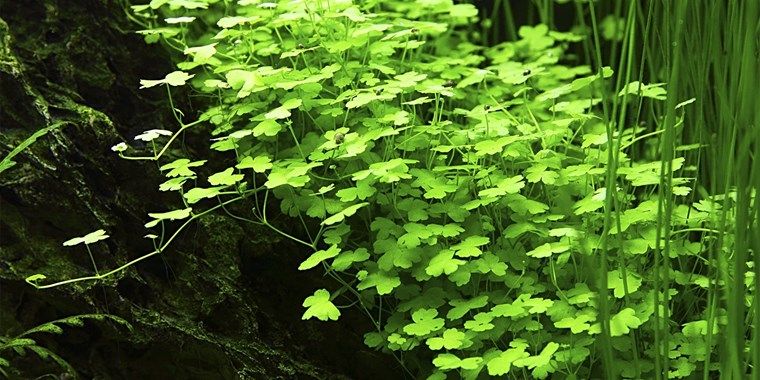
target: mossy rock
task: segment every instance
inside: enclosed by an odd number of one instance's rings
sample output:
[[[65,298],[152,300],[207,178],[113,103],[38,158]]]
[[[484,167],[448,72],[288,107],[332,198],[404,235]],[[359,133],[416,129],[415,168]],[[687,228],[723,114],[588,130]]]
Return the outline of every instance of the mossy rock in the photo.
[[[283,379],[402,378],[394,360],[364,348],[359,333],[363,319],[350,313],[338,324],[300,321],[302,300],[322,279],[295,270],[304,252],[271,236],[268,232],[249,227],[227,216],[207,216],[180,235],[180,244],[101,283],[84,282],[39,292],[22,281],[28,274],[45,273],[57,280],[93,274],[86,250],[61,246],[65,240],[103,227],[112,237],[91,247],[100,268],[113,268],[151,250],[151,241],[142,238],[147,213],[177,206],[177,200],[157,191],[161,179],[155,165],[123,161],[109,150],[113,144],[130,139],[140,131],[174,124],[164,92],[138,91],[139,79],[163,76],[172,66],[160,46],[146,46],[126,18],[121,3],[115,0],[47,0],[35,2],[0,1],[0,158],[33,132],[58,121],[67,121],[62,128],[52,131],[16,158],[18,164],[0,175],[0,335],[13,335],[43,322],[80,313],[112,313],[133,323],[132,333],[103,322],[67,329],[63,336],[40,337],[40,342],[70,362],[82,378],[115,379],[151,378],[212,379],[254,378]],[[19,379],[39,376],[61,370],[27,358],[14,360]],[[178,105],[189,107],[187,98],[177,98]]]

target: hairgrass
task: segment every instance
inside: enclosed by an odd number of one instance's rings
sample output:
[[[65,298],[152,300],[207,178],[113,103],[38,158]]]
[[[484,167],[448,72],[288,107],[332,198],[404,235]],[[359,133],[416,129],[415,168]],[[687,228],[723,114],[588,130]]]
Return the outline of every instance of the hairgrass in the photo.
[[[755,200],[760,181],[760,168],[754,159],[760,149],[760,113],[756,111],[759,103],[753,94],[760,83],[760,64],[758,60],[758,41],[760,37],[758,2],[625,2],[618,0],[599,4],[601,11],[592,3],[576,5],[580,26],[586,28],[585,17],[589,17],[593,40],[584,41],[585,58],[599,69],[606,64],[611,65],[618,75],[614,91],[601,90],[608,141],[607,189],[613,188],[616,182],[620,145],[613,132],[616,127],[619,133],[627,121],[649,126],[661,135],[658,151],[661,162],[661,179],[658,187],[657,246],[653,260],[654,295],[658,311],[655,315],[654,352],[655,375],[657,379],[668,378],[669,360],[671,307],[669,303],[670,269],[681,266],[686,273],[697,269],[696,265],[678,260],[671,262],[670,249],[669,228],[673,211],[672,162],[677,147],[686,144],[699,144],[707,148],[684,152],[688,162],[696,167],[691,200],[699,196],[716,201],[733,198],[733,208],[725,207],[719,215],[719,234],[716,243],[708,243],[706,274],[712,280],[707,293],[695,295],[704,302],[707,325],[711,327],[723,309],[728,322],[718,341],[712,328],[707,329],[707,348],[719,342],[715,357],[718,361],[721,378],[744,379],[751,373],[754,380],[760,378],[760,336],[756,329],[760,321],[760,294],[753,290],[760,287],[760,207]],[[607,304],[607,232],[621,211],[618,206],[616,191],[605,200],[605,224],[597,275],[600,282],[600,320],[604,321],[601,345],[606,378],[618,377],[613,369],[608,322],[610,309]],[[643,109],[640,99],[619,98],[614,94],[633,79],[649,83],[666,82],[667,100]],[[617,40],[605,47],[600,43],[598,17],[610,13],[625,20],[624,36],[619,51]],[[754,282],[745,286],[748,259],[751,263]],[[638,345],[635,331],[631,335],[638,374]],[[693,106],[676,108],[680,101],[695,98]],[[709,357],[702,374],[703,379],[711,378]],[[752,349],[744,349],[751,338]],[[603,53],[609,53],[606,62],[602,61]],[[626,270],[622,260],[618,269]],[[627,117],[630,109],[634,117]]]

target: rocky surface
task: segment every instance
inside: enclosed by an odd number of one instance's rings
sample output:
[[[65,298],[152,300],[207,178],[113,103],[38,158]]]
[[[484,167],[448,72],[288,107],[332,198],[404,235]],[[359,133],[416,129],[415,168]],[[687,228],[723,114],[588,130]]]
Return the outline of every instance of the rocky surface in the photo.
[[[142,239],[147,212],[168,210],[177,200],[158,192],[159,174],[154,164],[120,160],[109,148],[117,142],[131,140],[138,132],[153,128],[171,129],[174,124],[163,92],[139,91],[139,78],[159,78],[171,70],[170,59],[159,45],[146,46],[128,21],[122,3],[116,0],[50,0],[22,1],[0,0],[0,158],[31,133],[55,122],[66,121],[17,157],[18,165],[0,174],[0,336],[11,336],[45,321],[83,313],[111,313],[133,324],[133,332],[106,322],[90,322],[82,327],[69,327],[62,336],[38,336],[40,342],[67,360],[84,379],[343,379],[402,378],[393,359],[369,350],[362,345],[361,332],[368,329],[361,315],[346,310],[340,323],[301,322],[302,299],[320,285],[320,276],[295,270],[306,253],[266,232],[223,215],[209,215],[184,232],[175,247],[101,283],[84,282],[47,290],[36,290],[22,281],[28,274],[43,273],[56,280],[93,274],[89,257],[81,247],[61,247],[62,241],[103,228],[112,238],[92,245],[94,257],[100,268],[113,268],[151,250],[150,240]],[[21,379],[62,371],[28,355],[13,362]],[[181,107],[192,108],[186,97],[177,99]]]

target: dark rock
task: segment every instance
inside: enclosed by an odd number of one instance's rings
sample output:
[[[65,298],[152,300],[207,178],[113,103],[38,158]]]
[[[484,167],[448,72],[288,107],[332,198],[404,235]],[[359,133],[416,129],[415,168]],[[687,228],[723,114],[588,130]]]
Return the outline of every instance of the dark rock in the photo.
[[[61,247],[64,240],[103,228],[112,238],[92,246],[92,253],[100,269],[112,269],[152,250],[150,241],[142,238],[147,212],[167,210],[179,206],[176,198],[157,191],[161,179],[155,164],[121,160],[109,148],[118,142],[130,140],[139,132],[153,128],[170,129],[175,125],[162,91],[138,91],[139,78],[159,78],[171,70],[170,59],[158,45],[146,46],[127,19],[120,0],[54,0],[20,1],[0,0],[0,158],[35,131],[58,121],[66,122],[16,157],[17,165],[0,174],[0,336],[11,336],[43,322],[82,313],[110,313],[124,318],[134,326],[133,332],[106,322],[90,322],[81,327],[68,327],[62,336],[35,336],[39,342],[69,361],[82,378],[113,379],[283,379],[402,378],[394,360],[363,347],[361,333],[369,328],[359,315],[348,312],[341,323],[301,322],[302,299],[322,284],[319,275],[302,273],[295,269],[306,253],[275,238],[270,231],[257,229],[224,215],[209,215],[179,235],[176,246],[99,283],[81,282],[48,290],[36,290],[22,280],[33,273],[44,273],[53,281],[93,274],[88,254],[80,247]],[[12,361],[22,379],[62,372],[60,368],[29,355]],[[175,100],[182,106],[191,107],[186,97]]]

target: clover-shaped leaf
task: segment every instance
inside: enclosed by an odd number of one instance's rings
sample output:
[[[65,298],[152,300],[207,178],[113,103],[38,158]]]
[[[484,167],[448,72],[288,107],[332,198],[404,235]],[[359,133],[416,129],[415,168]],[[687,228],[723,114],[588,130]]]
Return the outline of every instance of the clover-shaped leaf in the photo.
[[[468,300],[462,299],[456,299],[449,301],[449,304],[454,307],[451,308],[446,315],[446,318],[450,320],[455,320],[461,318],[471,310],[474,309],[484,307],[488,302],[488,295],[482,295]]]
[[[194,47],[189,47],[185,49],[183,53],[187,55],[191,55],[197,61],[203,61],[207,60],[213,56],[217,52],[216,47],[217,43],[213,43],[211,44]]]
[[[531,369],[549,364],[553,354],[558,350],[560,344],[553,342],[549,342],[544,348],[539,355],[518,359],[514,361],[514,365],[520,367],[526,367],[529,369]]]
[[[390,294],[393,290],[395,288],[401,285],[401,281],[399,277],[390,273],[381,270],[368,274],[357,286],[357,290],[365,290],[374,287],[379,295],[383,295]]]
[[[170,163],[164,165],[160,167],[160,170],[171,170],[165,175],[168,177],[176,177],[180,176],[187,177],[192,177],[196,173],[189,168],[202,166],[207,160],[194,161],[192,162],[188,159],[178,159]]]
[[[161,136],[171,136],[173,132],[159,129],[152,129],[144,132],[136,136],[134,140],[141,140],[147,142],[149,142]]]
[[[240,161],[235,167],[239,169],[251,169],[257,173],[263,173],[273,167],[271,159],[267,156],[258,156],[253,158],[249,156],[245,156]]]
[[[322,262],[328,259],[332,258],[336,256],[341,252],[337,245],[333,245],[325,250],[320,250],[315,252],[308,258],[299,265],[298,270],[305,270],[310,269],[316,266]]]
[[[668,378],[684,378],[688,377],[697,369],[697,365],[687,358],[685,357],[680,357],[671,363],[671,369],[668,373]]]
[[[228,168],[223,171],[216,173],[208,177],[209,183],[214,186],[227,186],[232,185],[240,181],[244,178],[244,174],[233,174],[235,168]]]
[[[438,368],[444,370],[452,370],[460,368],[466,370],[475,370],[483,361],[483,357],[472,357],[461,359],[454,354],[444,353],[439,355],[433,360],[433,364]]]
[[[553,45],[553,39],[547,35],[548,31],[548,27],[544,24],[539,24],[534,27],[528,26],[521,26],[518,33],[530,46],[532,50],[541,50]]]
[[[435,337],[427,339],[426,343],[430,349],[435,350],[439,350],[443,348],[449,350],[456,349],[460,348],[463,344],[465,339],[465,333],[462,332],[455,328],[445,330],[441,337]]]
[[[473,262],[477,265],[478,272],[485,274],[490,272],[497,276],[505,276],[508,265],[502,261],[499,257],[491,253],[486,253],[477,260]]]
[[[376,189],[371,185],[370,181],[367,180],[357,181],[357,182],[355,187],[350,187],[342,189],[337,191],[336,194],[342,202],[350,202],[356,200],[365,200],[367,199],[376,193]]]
[[[497,356],[489,360],[487,364],[488,374],[492,376],[501,376],[507,374],[511,370],[512,366],[515,361],[529,357],[529,353],[525,351],[526,346],[519,346],[517,347],[510,348],[502,352]]]
[[[498,197],[503,196],[507,194],[514,194],[520,191],[525,185],[522,175],[517,175],[512,177],[503,179],[497,182],[495,187],[490,188],[482,190],[477,194],[481,197]]]
[[[584,283],[577,283],[573,288],[565,292],[565,296],[570,304],[574,305],[587,303],[595,297],[595,292],[591,291],[589,287]]]
[[[591,324],[587,322],[591,322],[595,319],[593,315],[589,314],[581,314],[576,316],[566,317],[554,323],[554,326],[558,328],[563,328],[570,329],[573,334],[579,334],[589,329],[591,326]]]
[[[444,249],[431,259],[426,268],[425,271],[428,275],[435,277],[445,274],[449,275],[455,272],[459,266],[465,263],[463,260],[454,258],[454,251],[446,249]]]
[[[286,111],[280,114],[275,114],[270,115],[268,112],[267,116],[274,116],[262,121],[253,128],[252,132],[255,137],[258,137],[262,135],[271,137],[276,136],[279,132],[283,130],[282,125],[275,120],[277,119],[284,118],[290,116],[290,112],[286,110]],[[276,116],[282,116],[284,117],[273,117]]]
[[[385,339],[381,333],[375,332],[364,333],[364,342],[368,347],[375,348],[380,346],[385,340]]]
[[[616,298],[623,298],[626,294],[630,294],[636,292],[642,284],[642,280],[636,273],[629,269],[625,271],[625,283],[623,280],[623,273],[619,270],[615,270],[608,272],[608,284],[607,282],[608,289],[613,289],[613,293]]]
[[[185,182],[189,179],[194,178],[191,176],[183,176],[181,177],[171,178],[160,185],[159,188],[160,191],[177,191],[181,189]]]
[[[484,313],[482,312],[475,315],[472,320],[467,321],[464,323],[464,327],[469,330],[477,332],[481,332],[486,331],[493,329],[495,325],[491,323],[493,316],[489,313]]]
[[[319,289],[312,295],[306,298],[303,303],[303,306],[307,308],[302,317],[305,320],[315,317],[322,321],[333,320],[337,320],[341,314],[338,308],[330,301],[330,293],[324,289]]]
[[[275,120],[287,118],[291,116],[290,110],[300,107],[302,103],[302,99],[289,99],[283,102],[281,106],[274,109],[270,111],[265,114],[265,118],[271,120]]]
[[[528,314],[521,304],[517,302],[509,303],[501,304],[494,306],[491,310],[491,315],[498,317],[508,317],[514,319],[524,316]]]
[[[190,205],[199,201],[203,199],[216,197],[225,186],[216,186],[218,187],[204,188],[198,188],[200,187],[193,188],[184,194],[184,197]]]
[[[370,204],[367,202],[361,202],[363,203],[356,204],[345,208],[341,211],[331,216],[324,220],[321,224],[324,225],[330,225],[338,223],[344,220],[344,219],[353,215],[361,208]]]
[[[463,258],[480,256],[483,253],[479,247],[487,244],[491,241],[488,237],[475,235],[467,237],[464,241],[451,247],[451,249],[455,251],[455,255]]]
[[[543,258],[550,257],[552,254],[565,252],[570,249],[570,245],[566,243],[562,242],[554,242],[550,243],[545,243],[526,253],[526,255],[531,257],[538,258]]]
[[[335,270],[339,271],[343,271],[349,268],[353,263],[362,262],[370,258],[370,254],[366,248],[359,248],[352,251],[348,251],[342,252],[332,261],[331,267]]]
[[[174,71],[174,72],[167,74],[164,79],[158,80],[140,80],[141,88],[148,88],[156,86],[156,85],[165,84],[172,86],[181,86],[185,84],[189,80],[195,76],[182,71]]]
[[[629,308],[625,308],[610,318],[610,335],[614,337],[624,335],[629,333],[631,328],[637,328],[643,323],[636,315],[635,309]]]
[[[104,240],[109,237],[104,230],[100,229],[95,231],[81,237],[72,238],[63,243],[63,246],[73,246],[77,245],[82,244],[88,245],[99,241]]]
[[[708,321],[704,320],[699,320],[691,322],[684,323],[682,329],[683,334],[687,337],[698,337],[708,335],[709,331],[708,325]],[[713,320],[713,334],[716,334],[718,331],[718,322],[715,320]]]
[[[145,228],[150,228],[156,226],[160,221],[165,220],[177,220],[184,219],[190,216],[193,208],[186,208],[162,213],[149,213],[148,215],[155,219],[145,224]]]
[[[224,17],[217,21],[217,25],[221,28],[226,29],[232,28],[236,26],[257,21],[258,17],[231,16],[226,16],[228,17]]]
[[[638,81],[634,81],[629,83],[619,92],[618,96],[630,95],[634,95],[643,97],[647,97],[659,100],[665,100],[667,97],[667,92],[663,87],[665,83],[644,84]]]
[[[403,327],[403,331],[409,335],[422,336],[426,335],[439,330],[444,326],[445,321],[441,318],[436,318],[439,312],[435,309],[427,309],[423,308],[415,311],[412,315],[412,319],[414,322]]]
[[[578,201],[573,205],[575,215],[580,215],[598,210],[604,206],[604,201],[606,197],[606,188],[600,188],[593,193]]]

